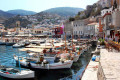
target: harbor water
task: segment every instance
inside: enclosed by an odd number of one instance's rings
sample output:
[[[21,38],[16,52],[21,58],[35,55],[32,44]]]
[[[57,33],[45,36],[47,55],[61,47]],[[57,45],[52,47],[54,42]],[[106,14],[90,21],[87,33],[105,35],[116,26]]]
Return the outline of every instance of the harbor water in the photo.
[[[35,78],[33,79],[29,79],[32,80],[79,80],[81,75],[84,70],[86,66],[89,62],[91,58],[91,54],[90,53],[96,48],[90,48],[88,51],[83,53],[82,56],[81,55],[79,59],[75,64],[74,62],[71,68],[72,69],[68,69],[52,70],[39,70],[41,69],[34,70],[35,72]],[[14,55],[24,56],[25,57],[27,53],[26,52],[22,52],[18,50],[21,48],[12,48],[12,46],[10,46],[0,45],[0,63],[1,65],[10,66],[17,67],[15,60],[13,58]],[[7,78],[0,77],[0,80],[11,80],[9,79],[5,79]]]

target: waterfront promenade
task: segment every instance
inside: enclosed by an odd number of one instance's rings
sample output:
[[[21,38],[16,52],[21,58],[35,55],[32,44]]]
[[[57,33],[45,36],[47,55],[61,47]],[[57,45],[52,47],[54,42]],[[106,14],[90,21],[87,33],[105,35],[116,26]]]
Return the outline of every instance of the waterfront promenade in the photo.
[[[81,80],[120,80],[120,52],[119,52],[115,50],[111,51],[113,52],[108,52],[108,50],[107,50],[104,48],[100,50],[100,61],[99,62],[95,62],[91,60],[86,68],[86,69],[83,75]]]
[[[99,65],[98,74],[98,80],[120,80],[120,52],[118,52],[114,50],[112,51],[114,52],[109,52],[105,49],[101,49],[101,51],[100,56],[101,56]]]
[[[81,80],[97,80],[97,74],[99,62],[96,62],[91,60],[87,67],[86,68],[86,69]]]

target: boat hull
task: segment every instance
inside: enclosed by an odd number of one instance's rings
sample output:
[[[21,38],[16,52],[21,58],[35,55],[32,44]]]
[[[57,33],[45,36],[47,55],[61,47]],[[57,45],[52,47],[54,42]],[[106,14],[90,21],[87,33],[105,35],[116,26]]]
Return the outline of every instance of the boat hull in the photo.
[[[34,78],[34,72],[31,72],[28,74],[21,75],[17,74],[8,74],[1,72],[0,71],[0,76],[7,78],[16,79],[21,79],[30,78]]]
[[[6,43],[4,42],[0,42],[0,45],[6,45]]]
[[[7,42],[6,45],[7,46],[11,46],[15,44],[16,43],[11,43]]]
[[[24,61],[26,60],[22,60],[21,62],[20,60],[20,64],[23,66],[31,68],[44,69],[62,69],[71,68],[72,64],[73,64],[73,60],[69,60],[62,62],[55,63],[47,64],[41,64],[43,63],[39,64],[33,63],[29,62],[31,63]],[[17,62],[18,59],[15,57],[14,58]]]

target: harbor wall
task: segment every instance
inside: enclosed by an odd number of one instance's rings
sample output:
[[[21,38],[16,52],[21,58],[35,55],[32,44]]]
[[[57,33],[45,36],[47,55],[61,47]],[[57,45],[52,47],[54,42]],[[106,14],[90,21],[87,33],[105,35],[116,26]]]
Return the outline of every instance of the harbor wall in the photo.
[[[103,69],[100,62],[99,61],[99,65],[97,74],[98,80],[106,80],[103,70]]]

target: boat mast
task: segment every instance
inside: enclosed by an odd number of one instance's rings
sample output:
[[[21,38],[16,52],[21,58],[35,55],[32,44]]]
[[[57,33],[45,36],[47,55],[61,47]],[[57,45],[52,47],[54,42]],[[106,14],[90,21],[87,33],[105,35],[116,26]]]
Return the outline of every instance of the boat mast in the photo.
[[[74,36],[73,38],[73,32],[72,35],[72,48],[73,46],[73,40]]]
[[[21,68],[19,58],[19,54],[18,56],[19,68],[19,69],[21,73]],[[19,51],[18,49],[18,53],[21,53]]]
[[[67,48],[66,39],[66,31],[65,33],[65,49],[67,52]]]

